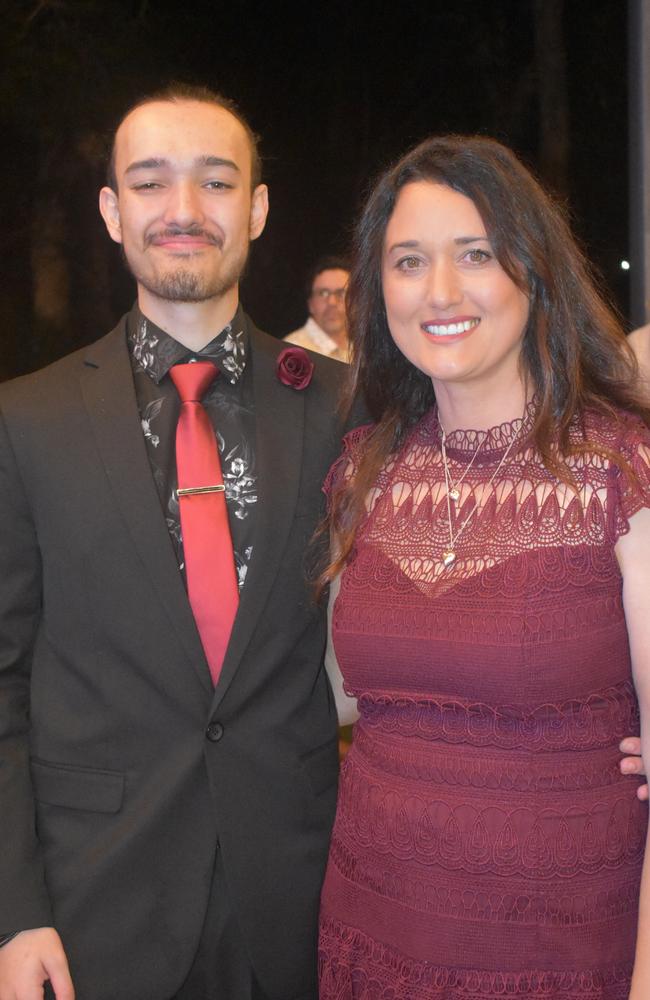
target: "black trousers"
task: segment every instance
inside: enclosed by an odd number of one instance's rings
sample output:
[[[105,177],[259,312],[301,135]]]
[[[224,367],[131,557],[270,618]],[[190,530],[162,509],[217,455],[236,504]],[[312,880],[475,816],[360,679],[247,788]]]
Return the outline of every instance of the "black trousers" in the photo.
[[[243,937],[229,901],[220,852],[218,850],[209,899],[200,939],[192,965],[186,978],[179,991],[166,1000],[270,1000],[260,987],[254,975]],[[316,990],[289,1000],[319,1000]],[[48,981],[45,985],[45,1000],[54,1000],[54,994]]]
[[[188,975],[181,988],[170,1000],[268,1000],[256,981],[240,928],[229,902],[221,858],[221,851],[217,851],[214,874],[204,923],[197,951]]]

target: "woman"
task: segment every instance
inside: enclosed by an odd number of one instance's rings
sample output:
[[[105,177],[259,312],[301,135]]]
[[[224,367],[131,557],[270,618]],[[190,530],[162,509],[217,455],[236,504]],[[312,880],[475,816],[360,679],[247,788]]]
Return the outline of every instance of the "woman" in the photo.
[[[620,775],[618,741],[637,727],[650,713],[650,469],[650,416],[635,388],[636,366],[621,330],[596,291],[560,212],[509,150],[486,138],[443,137],[425,141],[379,180],[361,218],[348,297],[354,346],[353,390],[361,393],[376,424],[353,432],[326,485],[334,555],[320,582],[331,582],[333,648],[345,680],[345,693],[332,667],[339,712],[360,712],[352,748],[343,766],[338,807],[321,907],[320,978],[322,1000],[457,1000],[519,996],[563,1000],[646,1000],[650,995],[650,890],[646,876],[637,915],[646,831],[646,806],[636,798],[637,777]]]

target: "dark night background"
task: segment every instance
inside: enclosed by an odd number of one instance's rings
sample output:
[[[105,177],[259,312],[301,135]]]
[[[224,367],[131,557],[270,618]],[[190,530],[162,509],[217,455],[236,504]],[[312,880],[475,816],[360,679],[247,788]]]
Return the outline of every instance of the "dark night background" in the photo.
[[[0,378],[33,369],[106,332],[132,301],[133,287],[96,211],[97,192],[103,180],[106,137],[128,103],[173,78],[204,83],[233,97],[263,139],[262,150],[272,209],[266,232],[254,247],[241,298],[258,324],[278,336],[304,321],[303,284],[305,268],[319,255],[346,249],[353,219],[372,175],[415,142],[435,131],[483,132],[511,144],[569,206],[575,226],[624,316],[628,309],[627,277],[619,262],[628,255],[627,92],[627,6],[624,0],[483,0],[479,2],[326,3],[301,6],[299,15],[285,4],[248,2],[178,4],[95,0],[1,1],[0,112],[4,142],[0,179],[0,216],[4,245],[4,277],[0,299]]]

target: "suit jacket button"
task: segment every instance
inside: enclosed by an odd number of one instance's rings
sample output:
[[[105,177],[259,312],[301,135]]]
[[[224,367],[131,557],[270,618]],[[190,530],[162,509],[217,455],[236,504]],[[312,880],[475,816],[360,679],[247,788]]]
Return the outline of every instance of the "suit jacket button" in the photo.
[[[209,741],[214,742],[218,742],[222,737],[224,732],[224,728],[222,724],[218,722],[211,722],[206,729],[206,736]]]

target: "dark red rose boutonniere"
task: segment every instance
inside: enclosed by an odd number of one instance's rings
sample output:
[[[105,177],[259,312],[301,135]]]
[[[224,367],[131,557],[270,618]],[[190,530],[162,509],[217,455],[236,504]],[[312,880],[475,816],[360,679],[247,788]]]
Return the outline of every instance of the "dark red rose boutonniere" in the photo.
[[[314,364],[305,350],[297,346],[290,346],[281,351],[277,359],[277,366],[276,370],[279,380],[285,385],[297,390],[303,390],[310,384],[314,370]]]

